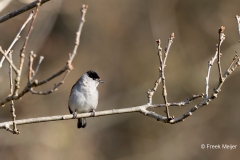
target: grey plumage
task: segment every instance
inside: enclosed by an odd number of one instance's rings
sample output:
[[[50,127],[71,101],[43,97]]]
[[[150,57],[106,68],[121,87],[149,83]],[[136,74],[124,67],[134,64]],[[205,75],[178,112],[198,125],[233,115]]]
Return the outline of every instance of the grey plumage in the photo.
[[[69,110],[72,115],[76,118],[77,113],[83,113],[94,112],[97,107],[98,103],[98,92],[97,88],[98,84],[103,82],[95,71],[91,71],[91,70],[81,76],[76,83],[72,87],[68,103]],[[77,127],[80,128],[85,128],[87,124],[86,119],[87,118],[79,118],[78,121]]]

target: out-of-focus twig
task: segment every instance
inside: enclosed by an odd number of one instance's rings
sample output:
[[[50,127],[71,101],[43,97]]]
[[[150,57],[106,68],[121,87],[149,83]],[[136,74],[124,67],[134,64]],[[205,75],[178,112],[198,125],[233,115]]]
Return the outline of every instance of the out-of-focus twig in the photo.
[[[18,96],[18,92],[20,87],[21,75],[24,61],[25,55],[25,49],[26,49],[29,38],[30,35],[33,29],[33,26],[37,16],[41,2],[41,0],[38,0],[36,9],[30,25],[29,30],[25,39],[22,49],[20,51],[20,58],[19,71],[18,71],[16,76],[15,81],[14,96]]]
[[[29,16],[28,18],[22,26],[15,38],[5,53],[5,55],[9,55],[8,54],[16,42],[19,40],[20,36],[20,35],[22,31],[30,20],[33,18],[33,11]],[[4,63],[5,57],[6,56],[3,56],[0,62],[0,69],[2,66],[3,61]]]
[[[236,15],[237,25],[238,23],[238,28],[239,40],[240,38],[240,16]],[[239,41],[240,43],[240,40]]]
[[[14,102],[12,99],[10,105],[11,106],[12,120],[13,126],[12,133],[14,134],[18,134],[20,133],[18,129],[17,128],[15,120],[16,122],[16,116],[15,111]],[[12,66],[13,65],[9,64],[9,70],[10,86],[10,95],[13,95],[13,87],[12,72]],[[12,60],[12,52],[10,52],[9,55],[10,60]]]
[[[5,56],[5,51],[3,51],[1,45],[0,47],[0,51],[2,54],[7,60],[14,70],[14,71],[17,75],[18,69],[15,65],[14,65],[12,60],[10,60],[10,59],[6,54]]]
[[[37,66],[34,72],[33,73],[32,78],[33,80],[38,72],[40,66],[44,58],[45,57],[41,56],[40,55],[38,65]]]
[[[81,13],[81,17],[79,26],[78,30],[76,34],[76,39],[74,48],[72,54],[70,54],[69,58],[65,66],[57,72],[52,75],[49,77],[41,81],[36,80],[32,79],[34,75],[32,67],[32,63],[34,62],[29,63],[29,72],[28,79],[31,79],[31,82],[28,82],[28,83],[23,90],[16,95],[9,96],[6,98],[0,101],[0,105],[3,106],[8,102],[12,100],[16,100],[20,98],[24,95],[30,91],[34,94],[44,95],[49,94],[57,90],[58,87],[62,84],[63,84],[65,79],[71,70],[73,69],[72,62],[74,58],[77,53],[77,50],[80,43],[80,37],[82,30],[83,25],[85,21],[85,17],[88,7],[88,5],[82,5]],[[36,87],[42,85],[63,74],[64,73],[65,73],[63,77],[60,82],[55,85],[54,86],[52,89],[45,91],[35,91],[31,88]],[[36,69],[35,74],[37,70],[38,69]]]
[[[34,71],[32,67],[33,67],[33,61],[36,56],[32,50],[29,55],[29,59],[28,70],[28,84],[30,84],[32,79],[32,77],[34,73]]]
[[[7,14],[0,17],[0,23],[1,23],[16,16],[29,10],[37,6],[38,0],[35,1],[23,7],[12,12]],[[41,5],[49,1],[51,0],[42,0],[41,3]]]

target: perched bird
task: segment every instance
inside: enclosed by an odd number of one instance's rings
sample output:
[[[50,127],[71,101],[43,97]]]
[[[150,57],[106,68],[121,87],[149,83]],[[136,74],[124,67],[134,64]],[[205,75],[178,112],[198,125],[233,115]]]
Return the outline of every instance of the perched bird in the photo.
[[[68,103],[68,107],[71,114],[73,114],[73,118],[77,118],[77,113],[84,113],[93,112],[94,115],[95,113],[95,109],[97,108],[98,102],[98,97],[99,93],[98,92],[97,87],[99,83],[103,83],[104,81],[100,79],[99,75],[94,71],[90,70],[83,74],[73,86],[71,90],[71,91]],[[77,127],[80,128],[85,128],[87,124],[86,119],[87,118],[79,118],[78,120]]]

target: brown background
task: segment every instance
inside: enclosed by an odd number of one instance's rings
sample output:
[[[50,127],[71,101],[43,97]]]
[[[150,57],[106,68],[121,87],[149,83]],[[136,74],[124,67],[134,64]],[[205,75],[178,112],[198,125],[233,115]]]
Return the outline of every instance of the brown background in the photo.
[[[34,50],[38,56],[43,55],[44,59],[37,77],[40,81],[57,71],[64,65],[74,45],[75,35],[79,22],[80,14],[79,9],[84,2],[90,5],[86,17],[86,22],[84,26],[77,55],[73,62],[74,68],[58,91],[48,96],[39,96],[28,94],[15,103],[17,119],[46,116],[68,114],[67,103],[71,87],[84,72],[91,69],[96,70],[106,83],[99,86],[100,97],[97,111],[135,106],[147,103],[146,91],[152,87],[158,75],[158,60],[155,40],[160,38],[162,42],[162,49],[166,46],[169,35],[174,31],[176,37],[173,44],[167,61],[166,74],[168,97],[169,102],[179,102],[189,97],[193,94],[199,94],[205,91],[205,79],[207,72],[207,63],[215,52],[215,45],[218,40],[217,30],[222,25],[226,27],[226,39],[222,46],[222,68],[226,68],[232,60],[235,51],[239,51],[237,24],[234,16],[240,13],[240,1],[208,0],[195,1],[189,0],[173,0],[169,1],[161,0],[146,1],[142,0],[120,0],[110,1],[105,0],[97,1],[91,0],[87,1],[75,0],[62,1],[52,0],[41,7],[27,51]],[[76,126],[76,120],[63,121],[43,123],[19,126],[21,134],[17,136],[0,129],[0,159],[16,160],[60,160],[71,159],[102,160],[113,160],[177,159],[181,160],[192,159],[238,159],[240,146],[240,125],[239,69],[229,77],[217,99],[195,113],[184,122],[173,125],[165,124],[137,113],[108,116],[93,118],[89,118],[87,128],[78,130]],[[0,45],[6,50],[21,26],[31,11],[0,24]],[[6,61],[0,73],[1,99],[8,95],[8,72]],[[236,150],[219,149],[213,150],[200,148],[201,144],[229,144],[238,145]],[[10,108],[8,104],[5,108],[0,108],[0,122],[11,120]],[[184,113],[198,101],[182,108],[171,107],[170,112],[177,117]],[[218,81],[218,74],[216,64],[212,70],[210,80],[210,92]],[[20,2],[13,1],[0,15],[3,15],[23,6]],[[160,87],[153,98],[153,103],[163,103]],[[54,80],[36,90],[46,90],[59,80]],[[17,60],[22,40],[14,48],[15,61]],[[26,78],[22,78],[21,88],[26,85]],[[163,108],[153,110],[163,115]],[[27,76],[27,70],[23,70],[23,76]],[[21,40],[25,38],[26,32],[23,32]]]

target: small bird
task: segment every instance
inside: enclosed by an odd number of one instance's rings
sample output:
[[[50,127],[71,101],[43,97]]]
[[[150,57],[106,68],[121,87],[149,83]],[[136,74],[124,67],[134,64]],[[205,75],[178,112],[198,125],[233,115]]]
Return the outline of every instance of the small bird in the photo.
[[[73,86],[71,90],[71,91],[68,103],[68,107],[71,114],[73,114],[73,118],[77,118],[77,113],[84,113],[93,112],[93,116],[95,113],[95,109],[97,108],[98,102],[98,97],[99,93],[98,92],[97,87],[99,83],[103,83],[104,81],[100,79],[99,74],[98,76],[97,72],[90,70],[83,74]],[[78,120],[77,127],[80,128],[85,128],[87,124],[86,119],[87,118],[79,118]]]

